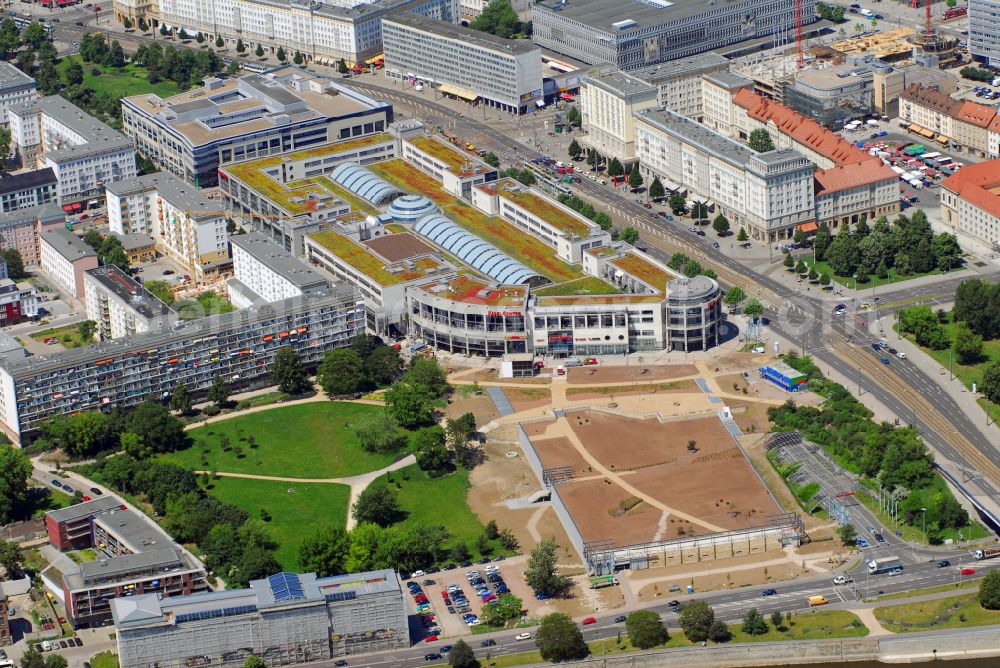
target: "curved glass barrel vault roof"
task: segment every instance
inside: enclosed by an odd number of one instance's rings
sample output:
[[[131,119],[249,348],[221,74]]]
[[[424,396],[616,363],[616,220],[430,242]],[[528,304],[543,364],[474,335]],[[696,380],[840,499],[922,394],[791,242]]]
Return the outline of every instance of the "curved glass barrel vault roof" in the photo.
[[[392,197],[402,192],[371,172],[355,163],[341,163],[331,172],[330,176],[335,182],[374,205],[380,205]]]
[[[442,215],[434,214],[422,218],[413,229],[419,234],[426,237],[477,270],[503,284],[522,284],[544,279],[537,273],[508,256],[497,248],[466,231]]]

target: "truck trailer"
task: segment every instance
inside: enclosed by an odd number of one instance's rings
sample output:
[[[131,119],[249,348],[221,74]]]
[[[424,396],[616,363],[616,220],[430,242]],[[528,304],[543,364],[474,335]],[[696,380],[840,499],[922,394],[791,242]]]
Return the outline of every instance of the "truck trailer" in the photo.
[[[902,565],[898,557],[887,557],[885,558],[877,559],[873,560],[868,563],[868,570],[869,574],[877,574],[895,571],[902,570]]]
[[[990,548],[988,549],[978,549],[974,552],[974,556],[976,560],[983,560],[995,558],[1000,556],[1000,548]]]

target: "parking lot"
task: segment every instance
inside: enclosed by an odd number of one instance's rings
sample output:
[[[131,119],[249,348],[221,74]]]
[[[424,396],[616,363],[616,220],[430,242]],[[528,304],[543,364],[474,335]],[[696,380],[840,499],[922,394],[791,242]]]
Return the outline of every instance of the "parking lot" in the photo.
[[[405,583],[410,589],[410,612],[421,617],[417,637],[425,639],[429,637],[451,637],[467,634],[471,626],[476,626],[484,604],[490,600],[490,596],[498,597],[509,592],[524,601],[526,608],[537,599],[523,578],[525,562],[521,558],[512,562],[500,561],[442,570],[414,576]]]

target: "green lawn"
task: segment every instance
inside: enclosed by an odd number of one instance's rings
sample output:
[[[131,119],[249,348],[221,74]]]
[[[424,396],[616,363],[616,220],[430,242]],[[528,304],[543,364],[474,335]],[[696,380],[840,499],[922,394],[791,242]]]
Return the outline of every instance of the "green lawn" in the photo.
[[[91,657],[89,662],[93,668],[119,668],[118,656],[110,651],[105,651]]]
[[[547,286],[534,291],[537,296],[564,296],[620,294],[621,291],[600,278],[588,276],[587,277]]]
[[[410,514],[401,524],[442,525],[447,529],[451,537],[449,547],[462,540],[466,543],[474,559],[482,556],[475,544],[478,537],[483,534],[484,526],[468,506],[467,497],[469,486],[468,472],[462,469],[444,476],[433,478],[414,464],[390,474],[393,486],[398,485],[399,504]],[[492,555],[504,552],[498,541],[490,541],[493,548]],[[371,484],[385,484],[388,476],[382,476]]]
[[[983,372],[991,363],[1000,361],[1000,338],[989,341],[984,341],[982,359],[979,363],[970,365],[962,365],[954,358],[951,368],[955,375],[966,387],[971,389],[972,383],[980,384]],[[943,373],[948,373],[950,349],[935,350],[920,345],[921,349],[941,365]],[[943,325],[950,342],[955,340],[957,327],[951,319],[951,313],[948,313],[948,322]],[[1000,406],[990,404],[992,421],[1000,420]],[[980,399],[979,403],[985,412],[986,404],[984,399]],[[904,335],[910,340],[916,343],[912,335]]]
[[[979,587],[981,576],[977,574],[976,576],[971,576],[963,577],[961,582],[914,590],[905,591],[892,594],[871,597],[863,600],[872,602],[894,600],[916,597],[948,591],[950,591],[961,588]]]
[[[870,288],[874,285],[881,285],[909,280],[929,275],[937,275],[942,273],[941,270],[936,268],[930,272],[920,273],[914,273],[909,275],[903,276],[898,275],[894,268],[890,268],[886,279],[879,279],[873,276],[866,282],[857,284],[861,288]],[[855,288],[856,284],[855,279],[851,276],[840,276],[835,274],[827,262],[823,261],[813,261],[811,257],[802,257],[807,266],[814,267],[819,274],[828,273],[835,282],[839,283],[848,288]]]
[[[29,335],[36,341],[41,342],[48,338],[56,338],[65,348],[70,349],[93,343],[93,341],[84,341],[79,335],[77,329],[78,323],[56,328],[49,328]]]
[[[69,56],[61,59],[56,66],[57,72],[65,81],[65,71],[73,62],[80,62],[83,68],[84,76],[83,86],[98,94],[105,92],[115,99],[147,93],[154,93],[162,97],[167,97],[182,92],[180,88],[172,81],[162,80],[154,84],[148,81],[148,71],[144,68],[129,64],[121,68],[111,68],[83,62],[79,56]],[[96,67],[102,71],[97,77],[91,71]]]
[[[275,555],[285,570],[299,572],[298,550],[302,540],[315,528],[327,524],[342,525],[346,522],[351,488],[345,485],[318,483],[295,483],[220,477],[210,482],[209,493],[223,501],[239,506],[248,512],[252,518],[262,519],[261,510],[265,509],[272,519],[265,523],[272,537],[279,545]]]
[[[382,407],[345,402],[320,402],[282,407],[237,417],[193,429],[189,432],[195,444],[186,450],[165,454],[160,459],[192,469],[304,478],[326,478],[348,476],[380,469],[392,463],[398,455],[371,453],[362,451],[352,427],[359,419],[378,413]],[[224,452],[219,440],[228,438],[230,450]],[[258,447],[251,449],[249,440],[251,436]]]
[[[919,602],[901,604],[876,608],[873,613],[886,629],[896,632],[909,632],[975,626],[991,625],[1000,623],[1000,611],[984,610],[979,603],[977,592],[958,596]]]

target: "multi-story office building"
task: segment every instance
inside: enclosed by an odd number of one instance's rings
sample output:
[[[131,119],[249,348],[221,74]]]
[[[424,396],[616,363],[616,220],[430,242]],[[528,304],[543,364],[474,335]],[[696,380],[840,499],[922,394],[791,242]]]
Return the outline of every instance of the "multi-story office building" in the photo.
[[[121,503],[120,499],[108,495],[103,497],[46,513],[45,521],[50,543],[60,551],[92,548],[98,553],[95,560],[79,564],[74,572],[62,573],[51,567],[42,572],[42,579],[65,604],[69,622],[74,626],[97,626],[111,621],[112,600],[147,595],[170,597],[181,596],[209,590],[205,569],[195,557],[175,543],[156,523]]]
[[[96,252],[78,236],[64,227],[60,226],[51,228],[42,233],[40,238],[41,260],[41,268],[63,290],[74,297],[81,299],[85,298],[84,273],[98,267],[98,257]]]
[[[736,228],[743,227],[755,238],[772,240],[791,237],[797,226],[814,220],[813,181],[813,166],[803,155],[789,149],[758,153],[688,118],[664,109],[636,114],[636,146],[641,168],[650,179],[657,175],[670,190],[685,189],[706,198],[710,209],[716,205]]]
[[[164,99],[154,94],[132,96],[122,100],[124,132],[135,140],[137,149],[163,168],[200,187],[217,185],[219,166],[244,160],[281,155],[342,140],[383,133],[392,119],[392,108],[389,103],[368,98],[355,90],[293,66],[283,66],[267,72],[226,80],[207,78],[204,86]],[[265,7],[255,2],[246,2],[250,5]]]
[[[289,55],[299,52],[308,60],[334,66],[342,59],[352,65],[373,62],[383,53],[381,19],[391,13],[412,11],[436,20],[455,22],[459,20],[459,0],[375,0],[371,2],[356,0],[341,0],[335,3],[301,2],[283,4],[259,0],[208,0],[194,4],[183,0],[157,0],[145,6],[147,22],[157,29],[161,23],[177,31],[183,28],[188,35],[196,35],[199,31],[211,41],[221,36],[231,49],[241,39],[251,52],[259,45],[273,53],[281,46]],[[116,16],[120,22],[127,16],[136,23],[140,5],[149,0],[114,0]]]
[[[4,124],[8,123],[7,110],[12,106],[32,101],[37,96],[36,84],[35,80],[10,63],[2,62],[0,66],[0,123]]]
[[[115,265],[107,265],[86,271],[83,278],[87,318],[96,323],[96,337],[102,341],[149,332],[165,331],[177,320],[177,314],[172,309]]]
[[[9,278],[0,279],[0,326],[7,326],[16,324],[26,318],[35,317],[38,313],[38,301],[35,288],[29,281],[16,282]]]
[[[364,304],[352,288],[336,287],[328,291],[176,324],[166,331],[139,334],[49,355],[38,355],[22,360],[0,361],[0,428],[17,444],[37,429],[41,421],[54,414],[66,414],[86,410],[106,410],[113,406],[130,407],[150,396],[168,396],[177,383],[183,381],[192,393],[206,390],[218,372],[228,384],[249,388],[268,378],[270,365],[279,347],[293,345],[305,365],[316,366],[328,350],[345,345],[365,328]]]
[[[54,227],[65,227],[65,213],[56,203],[50,203],[32,207],[0,213],[0,247],[18,249],[25,265],[39,265],[41,261],[41,245],[40,238],[43,232]]]
[[[398,576],[392,569],[319,578],[314,574],[279,573],[266,579],[252,581],[249,588],[167,598],[147,595],[112,601],[119,659],[127,668],[180,668],[206,665],[240,667],[249,656],[258,656],[271,667],[409,647],[406,600]]]
[[[636,161],[634,115],[658,106],[659,88],[639,78],[618,70],[605,72],[594,72],[587,75],[580,88],[579,103],[583,128],[587,133],[582,139],[584,145],[609,158],[616,158],[626,165]]]
[[[345,162],[363,165],[397,156],[398,141],[388,133],[382,133],[342,141],[276,157],[266,157],[227,165],[219,169],[219,186],[226,198],[226,207],[241,224],[269,237],[297,257],[304,257],[303,239],[306,234],[320,230],[332,220],[351,212],[349,201],[359,203],[353,192],[332,179],[329,172]]]
[[[281,246],[257,232],[233,236],[231,242],[234,276],[227,284],[230,299],[237,308],[245,308],[255,303],[277,301],[329,289],[329,280],[295,258]]]
[[[715,52],[705,53],[669,61],[630,71],[631,76],[657,87],[657,106],[665,107],[681,115],[701,121],[703,104],[702,87],[702,77],[709,74],[729,71],[729,60]]]
[[[417,80],[435,85],[438,91],[446,95],[499,108],[512,113],[525,113],[543,98],[541,50],[529,40],[511,40],[411,13],[390,15],[382,21],[386,76],[395,79]]]
[[[997,30],[997,25],[1000,25],[1000,0],[970,0],[968,4],[969,23],[968,28],[968,50],[970,55],[992,66],[1000,65],[1000,34]]]
[[[220,202],[210,198],[202,191],[169,173],[155,173],[136,178],[127,183],[113,184],[105,189],[110,231],[117,234],[143,234],[153,237],[158,251],[183,265],[198,281],[208,275],[215,274],[229,267],[228,240],[226,215]]]
[[[533,40],[543,48],[567,55],[588,64],[610,63],[623,70],[630,70],[690,56],[747,40],[771,36],[779,26],[795,26],[795,6],[778,0],[750,0],[746,2],[713,4],[695,0],[678,0],[674,2],[647,2],[639,0],[543,0],[532,7]],[[802,0],[801,13],[804,24],[817,20],[814,0]]]
[[[941,182],[941,216],[944,223],[952,228],[954,233],[974,240],[994,251],[1000,250],[1000,175],[1000,160],[992,160],[980,163],[965,165],[951,176]]]
[[[105,185],[114,181],[133,179],[137,174],[135,162],[135,146],[131,140],[83,111],[60,96],[49,96],[10,106],[7,112],[13,147],[25,165],[37,164],[41,168],[52,168],[58,183],[58,201],[65,204],[101,194]]]
[[[58,183],[55,175],[51,167],[12,175],[0,174],[0,212],[6,212],[59,201]]]

